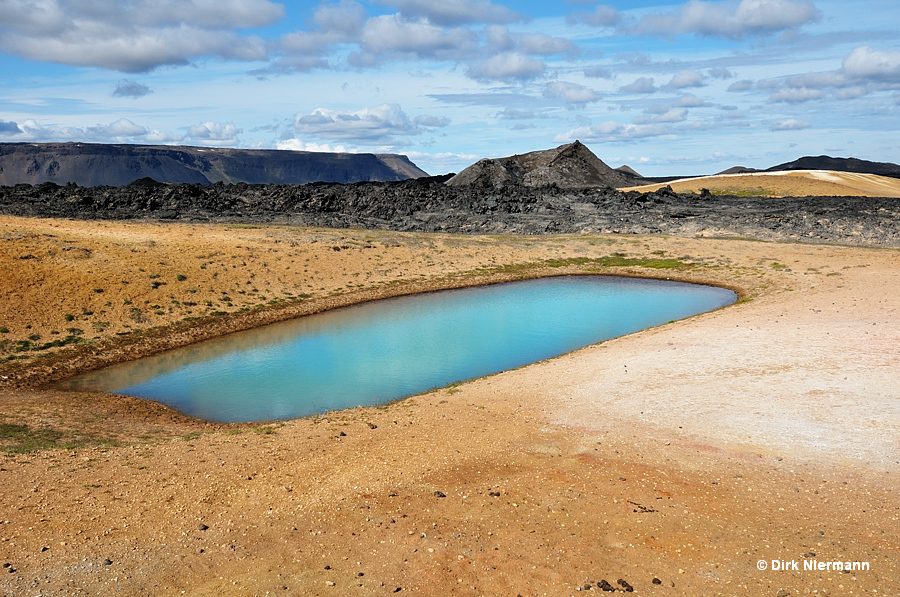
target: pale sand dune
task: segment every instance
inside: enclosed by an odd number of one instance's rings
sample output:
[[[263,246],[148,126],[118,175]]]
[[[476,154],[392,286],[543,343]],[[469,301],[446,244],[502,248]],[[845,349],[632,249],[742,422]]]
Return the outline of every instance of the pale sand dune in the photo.
[[[704,177],[682,179],[666,183],[629,187],[620,190],[645,192],[654,191],[668,185],[678,192],[698,193],[704,188],[715,194],[747,194],[778,197],[787,196],[847,196],[900,197],[900,180],[876,175],[833,171],[802,170],[796,171],[717,175]]]

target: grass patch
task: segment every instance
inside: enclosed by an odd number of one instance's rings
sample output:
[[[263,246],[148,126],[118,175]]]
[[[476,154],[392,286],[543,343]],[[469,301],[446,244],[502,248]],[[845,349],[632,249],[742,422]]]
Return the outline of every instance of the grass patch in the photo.
[[[742,188],[730,188],[714,189],[710,190],[710,193],[715,196],[720,196],[751,197],[767,197],[773,193],[769,190],[761,187],[753,188],[740,187]]]
[[[74,447],[72,442],[61,441],[64,435],[60,432],[52,429],[33,429],[26,424],[20,424],[0,423],[0,449],[10,453],[20,454],[49,449]]]

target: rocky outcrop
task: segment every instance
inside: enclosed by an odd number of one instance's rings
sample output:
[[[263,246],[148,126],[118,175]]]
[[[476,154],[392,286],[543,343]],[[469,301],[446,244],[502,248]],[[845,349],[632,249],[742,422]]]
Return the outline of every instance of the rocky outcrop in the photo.
[[[537,151],[503,158],[483,159],[459,173],[446,183],[451,186],[474,186],[500,188],[510,185],[533,187],[555,186],[559,188],[595,188],[610,187],[615,188],[636,185],[635,178],[611,168],[578,141],[549,150]]]
[[[764,240],[900,247],[900,202],[890,198],[846,197],[758,198],[674,193],[668,186],[654,192],[622,192],[608,187],[596,189],[571,189],[507,185],[500,189],[475,185],[445,186],[446,176],[384,183],[281,185],[216,184],[212,185],[187,184],[167,185],[144,181],[118,188],[51,185],[0,187],[0,214],[87,219],[147,219],[163,221],[257,223],[430,232],[543,234],[550,233],[657,233],[675,236],[715,236],[751,238]]]
[[[280,150],[249,150],[241,149],[70,143],[2,143],[0,147],[0,185],[53,183],[61,184],[74,183],[85,187],[126,185],[137,179],[149,178],[166,183],[208,184],[217,182],[262,184],[271,183],[301,184],[316,182],[398,181],[427,175],[405,156],[390,154],[362,154],[326,153]]]

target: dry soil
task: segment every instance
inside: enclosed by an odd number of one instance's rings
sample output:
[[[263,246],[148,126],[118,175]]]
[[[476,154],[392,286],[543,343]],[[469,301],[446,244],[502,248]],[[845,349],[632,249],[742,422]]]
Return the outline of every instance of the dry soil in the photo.
[[[469,237],[360,231],[78,222],[0,217],[0,341],[4,341],[0,374],[0,595],[573,595],[602,582],[643,595],[900,595],[900,442],[900,251],[731,240],[625,236]],[[716,283],[740,290],[742,299],[734,306],[586,348],[562,357],[378,407],[353,409],[300,420],[228,426],[194,421],[157,404],[128,397],[54,391],[43,385],[73,372],[332,306],[407,292],[560,273],[626,274]],[[834,571],[836,562],[858,562],[868,570]],[[74,337],[62,348],[45,344]]]

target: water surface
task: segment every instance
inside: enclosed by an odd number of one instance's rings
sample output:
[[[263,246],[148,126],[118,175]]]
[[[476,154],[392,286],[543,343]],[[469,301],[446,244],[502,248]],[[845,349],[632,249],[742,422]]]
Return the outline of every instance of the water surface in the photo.
[[[156,400],[194,417],[221,422],[245,422],[292,418],[351,407],[383,403],[457,382],[507,370],[559,355],[618,336],[725,306],[737,298],[731,290],[674,282],[602,276],[571,276],[540,279],[387,299],[329,311],[224,337],[90,373],[66,382],[64,387],[118,393]]]

